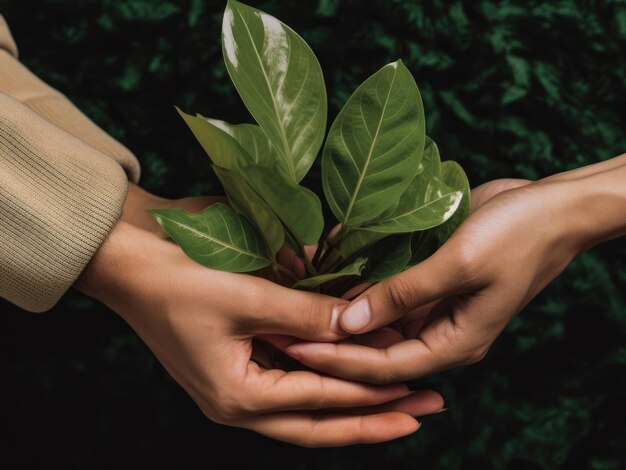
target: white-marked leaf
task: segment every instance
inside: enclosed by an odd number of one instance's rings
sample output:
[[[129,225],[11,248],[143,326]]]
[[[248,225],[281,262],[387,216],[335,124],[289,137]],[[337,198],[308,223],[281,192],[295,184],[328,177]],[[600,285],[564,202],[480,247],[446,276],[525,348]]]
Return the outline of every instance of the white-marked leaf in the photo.
[[[288,173],[282,162],[278,161],[257,164],[244,148],[228,133],[205,119],[187,114],[179,110],[179,112],[188,124],[213,162],[219,167],[235,172],[241,178],[258,194],[301,243],[309,245],[317,242],[323,230],[323,217],[320,200],[313,192],[297,183]],[[231,185],[225,191],[233,193],[238,189]],[[228,182],[222,181],[227,186]],[[243,212],[249,214],[248,210]]]
[[[467,177],[464,171],[460,165],[453,161],[444,161],[441,166],[441,179],[446,185],[462,193],[462,199],[458,208],[452,217],[444,224],[437,228],[437,234],[440,246],[446,241],[469,215],[471,205],[471,188]]]
[[[397,200],[379,216],[374,221],[381,221],[393,216],[397,209],[401,201],[405,196],[415,192],[414,184],[422,184],[438,176],[441,170],[441,165],[439,153],[437,146],[431,138],[426,135],[423,156],[418,167],[418,174],[421,177],[416,177],[402,196]],[[343,257],[346,258],[372,245],[386,236],[388,233],[380,232],[375,232],[357,228],[358,229],[349,229],[342,239],[340,246],[340,250]],[[422,189],[426,192],[426,186]],[[362,228],[367,229],[367,225]]]
[[[237,141],[247,152],[255,163],[266,163],[273,162],[279,159],[269,140],[264,132],[258,125],[252,124],[231,124],[225,121],[205,117],[198,115],[200,117],[227,133]]]
[[[398,206],[392,215],[385,220],[377,221],[361,228],[371,231],[383,233],[406,233],[424,230],[440,225],[449,219],[457,209],[462,199],[462,193],[446,186],[439,178],[433,178],[427,185],[425,190],[420,181],[416,181],[402,197]]]
[[[455,232],[464,220],[469,216],[471,191],[469,182],[462,168],[456,162],[450,161],[446,161],[441,164],[441,171],[440,176],[444,183],[463,194],[463,198],[453,216],[443,224],[426,231],[413,233],[412,246],[412,256],[409,265],[414,265],[424,260],[436,252],[436,250],[447,241],[450,236]]]
[[[212,124],[202,117],[195,116],[185,113],[176,107],[176,109],[186,123],[213,163],[218,166],[225,169],[238,172],[241,167],[248,164],[255,163],[254,159],[249,155],[241,145],[226,132]]]
[[[304,40],[290,28],[272,16],[233,0],[229,0],[223,17],[222,34],[223,55],[229,75],[247,108],[273,144],[284,163],[289,175],[297,182],[305,176],[316,157],[323,140],[326,125],[327,101],[323,75],[316,57]]]

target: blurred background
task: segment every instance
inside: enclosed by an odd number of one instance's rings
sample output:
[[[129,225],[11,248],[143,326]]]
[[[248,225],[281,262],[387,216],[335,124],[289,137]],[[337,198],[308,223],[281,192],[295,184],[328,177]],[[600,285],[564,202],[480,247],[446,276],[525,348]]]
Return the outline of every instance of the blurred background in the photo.
[[[481,364],[452,371],[412,384],[436,388],[444,395],[449,412],[426,418],[417,434],[386,444],[335,449],[303,449],[209,422],[124,322],[104,307],[72,291],[53,310],[41,315],[26,313],[0,300],[0,464],[5,468],[226,468],[359,469],[363,468],[482,469],[613,469],[626,468],[626,247],[623,240],[607,243],[581,256],[510,325]],[[388,62],[401,57],[415,76],[425,104],[428,132],[438,143],[443,159],[455,159],[464,166],[473,185],[504,176],[536,178],[612,157],[626,151],[626,3],[622,1],[539,1],[249,0],[250,4],[277,16],[298,31],[316,52],[324,70],[332,118],[359,83]],[[71,99],[91,118],[134,151],[143,164],[142,186],[168,198],[221,192],[207,159],[172,106],[235,122],[251,121],[225,71],[219,46],[223,0],[0,0],[0,10],[12,27],[24,64]],[[305,182],[319,190],[319,168]]]

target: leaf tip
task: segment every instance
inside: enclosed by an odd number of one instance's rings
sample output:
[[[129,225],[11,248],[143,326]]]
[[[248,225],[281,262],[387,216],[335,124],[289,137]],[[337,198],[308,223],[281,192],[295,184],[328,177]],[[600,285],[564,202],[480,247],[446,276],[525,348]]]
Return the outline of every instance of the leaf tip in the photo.
[[[175,109],[181,117],[186,120],[187,117],[191,116],[191,115],[181,110],[182,109],[175,105],[174,106]]]
[[[146,213],[147,213],[152,216],[155,221],[160,225],[162,225],[162,218],[160,212],[160,210],[156,209],[146,209]]]

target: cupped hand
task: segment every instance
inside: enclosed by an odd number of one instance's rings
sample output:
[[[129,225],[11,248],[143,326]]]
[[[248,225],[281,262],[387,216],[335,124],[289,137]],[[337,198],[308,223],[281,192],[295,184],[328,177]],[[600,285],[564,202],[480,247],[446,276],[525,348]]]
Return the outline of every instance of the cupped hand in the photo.
[[[287,335],[314,341],[334,341],[342,337],[329,329],[339,303],[335,298],[286,289],[259,277],[209,270],[188,259],[177,246],[122,221],[115,228],[77,283],[79,289],[103,302],[125,319],[151,349],[170,374],[187,391],[207,417],[216,422],[250,429],[274,438],[306,446],[328,446],[385,441],[414,432],[419,425],[414,416],[436,412],[442,408],[442,398],[434,392],[410,392],[405,385],[374,386],[330,377],[309,371],[286,371],[261,367],[251,359],[253,338],[260,335]]]
[[[355,334],[352,341],[341,344],[297,343],[282,346],[286,352],[307,366],[340,377],[375,383],[390,383],[427,375],[456,366],[474,363],[484,357],[493,342],[515,315],[567,266],[575,255],[586,248],[575,234],[580,233],[581,221],[572,216],[572,180],[564,177],[529,184],[523,181],[492,183],[474,190],[474,211],[447,243],[426,261],[370,288],[358,297],[341,313],[340,324],[345,331]]]

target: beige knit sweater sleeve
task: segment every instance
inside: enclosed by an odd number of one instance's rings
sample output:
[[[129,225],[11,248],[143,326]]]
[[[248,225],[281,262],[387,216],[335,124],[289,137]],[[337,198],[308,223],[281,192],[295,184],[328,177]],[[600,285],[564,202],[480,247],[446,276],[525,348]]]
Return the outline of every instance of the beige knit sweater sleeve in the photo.
[[[120,216],[127,192],[128,176],[135,182],[139,177],[139,165],[133,154],[99,128],[58,92],[37,78],[17,61],[17,49],[4,19],[0,15],[0,296],[29,311],[44,311],[54,305],[80,274]]]

